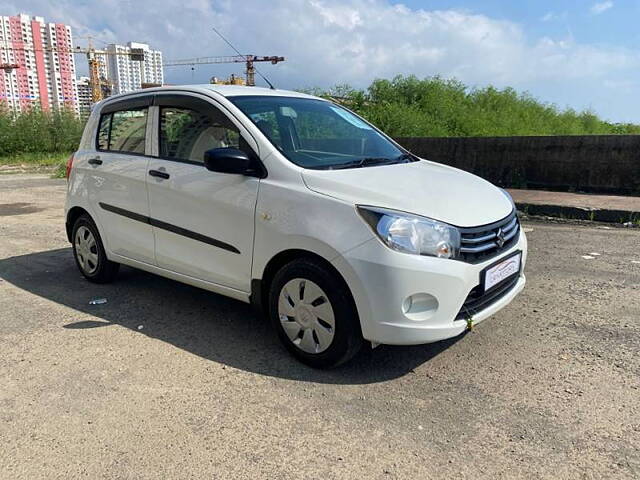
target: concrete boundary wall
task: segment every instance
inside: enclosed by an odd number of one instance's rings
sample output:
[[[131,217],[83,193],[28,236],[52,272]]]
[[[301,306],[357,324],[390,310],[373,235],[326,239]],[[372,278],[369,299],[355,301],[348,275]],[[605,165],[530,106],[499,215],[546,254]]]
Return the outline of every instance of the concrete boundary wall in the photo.
[[[469,171],[503,187],[553,190],[640,196],[640,136],[599,135],[593,136],[498,137],[469,137],[457,138],[405,137],[395,139],[403,146],[419,156]]]

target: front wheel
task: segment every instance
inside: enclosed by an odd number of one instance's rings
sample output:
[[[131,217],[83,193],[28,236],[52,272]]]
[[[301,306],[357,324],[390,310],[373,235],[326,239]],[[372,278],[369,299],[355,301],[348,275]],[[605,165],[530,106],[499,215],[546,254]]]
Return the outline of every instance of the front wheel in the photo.
[[[359,351],[363,343],[358,316],[347,287],[342,280],[318,262],[307,259],[295,260],[281,268],[274,277],[269,293],[269,312],[272,323],[285,347],[297,358],[308,365],[318,368],[328,368],[336,366],[349,360]]]

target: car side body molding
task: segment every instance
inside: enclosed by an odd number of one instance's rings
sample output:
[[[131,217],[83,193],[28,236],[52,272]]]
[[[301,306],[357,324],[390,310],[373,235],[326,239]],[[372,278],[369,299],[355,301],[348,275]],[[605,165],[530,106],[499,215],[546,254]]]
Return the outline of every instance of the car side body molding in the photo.
[[[99,204],[102,209],[152,226],[158,228],[204,243],[211,245],[236,254],[242,253],[237,248],[232,245],[187,229],[177,226],[149,217],[105,203],[101,202]]]

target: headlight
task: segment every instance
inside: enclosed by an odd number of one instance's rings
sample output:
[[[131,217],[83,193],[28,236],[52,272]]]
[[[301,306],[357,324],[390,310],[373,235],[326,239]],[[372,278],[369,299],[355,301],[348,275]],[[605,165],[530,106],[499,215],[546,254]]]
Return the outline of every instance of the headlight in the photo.
[[[362,217],[370,226],[379,238],[389,247],[400,252],[444,258],[457,258],[460,248],[460,234],[457,228],[428,218],[397,211],[379,208],[358,206],[358,211]]]

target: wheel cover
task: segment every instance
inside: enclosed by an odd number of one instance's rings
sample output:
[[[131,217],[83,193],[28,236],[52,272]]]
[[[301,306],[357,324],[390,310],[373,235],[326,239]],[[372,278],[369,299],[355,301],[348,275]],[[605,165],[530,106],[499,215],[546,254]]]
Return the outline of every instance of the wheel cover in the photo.
[[[284,331],[291,342],[305,353],[316,354],[323,352],[332,344],[335,334],[335,319],[334,312],[328,297],[322,289],[315,283],[307,279],[296,278],[287,282],[281,290],[278,301],[278,316]]]
[[[88,274],[92,274],[97,270],[99,258],[97,245],[93,234],[86,226],[81,226],[77,229],[74,242],[76,258],[83,271]]]

